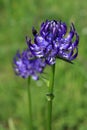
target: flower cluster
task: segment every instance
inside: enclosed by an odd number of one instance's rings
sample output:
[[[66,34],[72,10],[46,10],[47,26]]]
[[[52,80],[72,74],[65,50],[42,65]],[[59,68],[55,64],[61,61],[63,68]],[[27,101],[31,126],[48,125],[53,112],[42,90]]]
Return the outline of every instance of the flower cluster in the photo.
[[[33,27],[32,31],[34,38],[34,43],[31,42],[31,39],[28,39],[26,36],[26,42],[28,46],[29,47],[20,54],[18,51],[14,59],[14,69],[17,75],[21,76],[22,77],[26,78],[30,76],[32,76],[33,79],[36,80],[38,79],[38,74],[43,72],[44,68],[45,68],[46,64],[51,65],[55,64],[56,60],[56,58],[60,58],[66,61],[70,62],[76,58],[78,54],[78,49],[79,37],[77,33],[73,24],[71,24],[70,29],[68,34],[67,32],[67,28],[66,24],[60,21],[54,21],[56,20],[49,21],[47,20],[41,24],[40,30],[39,34]]]
[[[14,69],[17,75],[22,76],[20,77],[26,78],[30,76],[32,76],[33,79],[36,80],[38,79],[38,73],[42,73],[44,68],[46,64],[44,61],[44,59],[40,58],[37,59],[35,56],[33,56],[29,49],[24,50],[22,53],[19,52],[19,50],[14,58]]]

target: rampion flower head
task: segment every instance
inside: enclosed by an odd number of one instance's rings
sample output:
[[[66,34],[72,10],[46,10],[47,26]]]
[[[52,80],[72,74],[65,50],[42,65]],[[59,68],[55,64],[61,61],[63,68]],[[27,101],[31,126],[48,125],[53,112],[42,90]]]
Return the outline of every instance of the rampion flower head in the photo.
[[[37,80],[39,78],[38,75],[40,73],[42,73],[45,66],[46,65],[43,59],[39,58],[38,59],[33,55],[32,54],[29,49],[24,50],[21,54],[19,51],[18,51],[14,58],[13,65],[15,73],[19,76],[20,76],[24,78],[28,78],[30,76],[35,80]]]
[[[46,20],[45,22],[41,24],[41,27],[39,33],[37,33],[37,32],[33,27],[34,43],[33,45],[31,42],[31,40],[27,41],[28,44],[30,49],[34,56],[39,57],[39,58],[44,57],[47,64],[52,65],[50,64],[55,64],[56,58],[58,58],[65,59],[70,61],[74,60],[77,56],[78,52],[78,49],[79,37],[73,24],[71,24],[69,33],[67,32],[67,28],[66,24],[60,21],[56,21],[54,20],[50,21]],[[76,40],[73,40],[74,39]]]

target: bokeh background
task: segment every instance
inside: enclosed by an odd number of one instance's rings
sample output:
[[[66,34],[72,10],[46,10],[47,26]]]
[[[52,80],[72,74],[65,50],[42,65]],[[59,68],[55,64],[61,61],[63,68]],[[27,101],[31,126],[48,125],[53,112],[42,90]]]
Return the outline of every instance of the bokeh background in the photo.
[[[87,0],[30,0],[0,0],[0,130],[28,130],[28,109],[27,84],[27,80],[19,77],[16,77],[13,71],[12,66],[12,61],[15,54],[18,49],[22,50],[22,49],[26,48],[25,39],[26,34],[33,39],[31,31],[33,25],[39,31],[40,24],[47,19],[51,20],[55,19],[56,20],[60,20],[65,21],[68,27],[70,27],[70,23],[73,22],[80,36],[79,50],[79,54],[77,59],[75,60],[73,65],[64,62],[58,59],[56,63],[55,83],[54,94],[55,96],[53,106],[53,130],[87,130]],[[41,79],[36,82],[32,80],[31,85],[33,113],[34,130],[46,130],[46,98],[47,88],[45,83]],[[47,67],[46,71],[46,77],[50,77],[49,72],[50,67]]]

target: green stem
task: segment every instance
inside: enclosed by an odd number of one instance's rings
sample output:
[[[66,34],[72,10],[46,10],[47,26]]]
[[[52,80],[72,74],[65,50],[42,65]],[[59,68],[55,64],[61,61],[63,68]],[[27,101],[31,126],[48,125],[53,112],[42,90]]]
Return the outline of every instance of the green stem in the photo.
[[[31,97],[30,84],[30,76],[28,79],[28,98],[29,110],[29,130],[33,130],[32,121],[32,110]]]
[[[53,96],[54,98],[53,93],[54,79],[55,70],[55,66],[54,64],[51,68],[51,72],[49,85],[48,89],[47,100],[47,105],[48,109],[47,107],[48,110],[47,119],[48,117],[47,122],[47,130],[52,130],[52,106]]]

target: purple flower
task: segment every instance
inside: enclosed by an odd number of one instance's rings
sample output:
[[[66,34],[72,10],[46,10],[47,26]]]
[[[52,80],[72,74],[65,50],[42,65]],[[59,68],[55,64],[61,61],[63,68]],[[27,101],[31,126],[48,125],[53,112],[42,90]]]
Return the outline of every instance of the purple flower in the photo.
[[[30,76],[35,80],[36,80],[40,77],[38,77],[39,73],[42,73],[45,66],[46,65],[43,59],[41,58],[37,58],[33,55],[32,54],[29,49],[24,50],[21,54],[19,51],[18,51],[14,58],[13,64],[14,63],[13,65],[15,73],[19,76],[23,77],[24,78],[28,78]]]
[[[33,28],[32,32],[33,30],[34,40],[34,44],[31,43],[31,40],[27,40],[27,43],[33,55],[34,55],[39,58],[44,57],[44,58],[46,62],[46,63],[50,65],[55,64],[56,58],[66,59],[66,61],[71,61],[75,59],[77,57],[78,53],[78,49],[79,37],[77,33],[73,24],[71,24],[69,33],[67,33],[67,28],[66,24],[60,21],[54,21],[56,20],[51,21],[45,20],[47,21],[41,24],[40,32],[38,34],[37,31]],[[73,40],[75,36],[75,40],[73,42]]]

